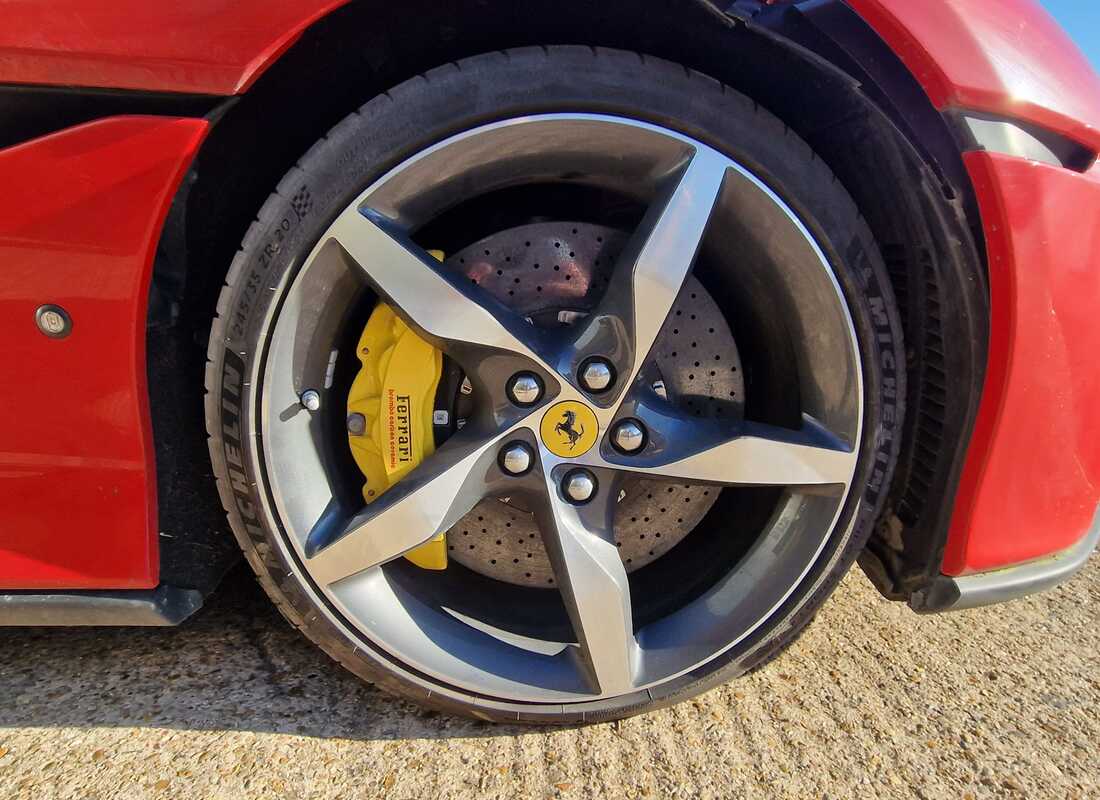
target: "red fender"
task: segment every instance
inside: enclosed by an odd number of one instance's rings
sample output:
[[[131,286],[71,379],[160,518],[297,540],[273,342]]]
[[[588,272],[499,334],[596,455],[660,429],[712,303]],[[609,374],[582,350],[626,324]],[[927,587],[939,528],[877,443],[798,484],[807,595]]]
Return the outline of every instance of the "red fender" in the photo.
[[[1035,0],[846,0],[885,40],[916,77],[937,109],[960,108],[1024,120],[1061,134],[1095,150],[1100,150],[1100,78],[1068,35]]]
[[[145,318],[152,264],[163,221],[178,186],[209,126],[204,120],[157,117],[117,117],[75,127],[0,152],[0,340],[4,354],[0,414],[0,508],[3,512],[0,546],[0,588],[148,588],[157,585],[158,564],[155,467],[146,383]],[[47,338],[36,326],[35,311],[43,302],[61,305],[73,319],[71,333],[63,339]]]
[[[0,83],[48,84],[228,95],[243,93],[263,71],[278,59],[313,22],[345,4],[348,0],[188,0],[184,2],[152,2],[145,0],[19,0],[4,2],[3,23],[0,27]]]
[[[964,158],[978,198],[986,236],[992,301],[990,359],[984,393],[957,497],[942,572],[954,576],[1032,560],[1070,547],[1088,533],[1100,498],[1100,324],[1096,324],[1100,298],[1100,207],[1100,165],[1086,175],[1003,155],[975,151]]]

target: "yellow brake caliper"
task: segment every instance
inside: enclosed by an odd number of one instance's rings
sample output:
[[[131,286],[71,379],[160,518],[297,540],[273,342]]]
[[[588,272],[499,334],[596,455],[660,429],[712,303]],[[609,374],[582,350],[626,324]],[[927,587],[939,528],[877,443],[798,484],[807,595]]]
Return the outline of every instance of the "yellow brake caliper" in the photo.
[[[415,333],[385,303],[377,303],[356,346],[361,367],[350,389],[347,405],[349,415],[361,414],[365,424],[349,427],[349,442],[355,461],[366,480],[362,491],[366,503],[372,503],[434,452],[433,417],[435,397],[442,373],[442,353]],[[424,569],[443,570],[448,566],[445,533],[440,533],[425,544],[408,552],[404,557]],[[429,251],[438,260],[443,260],[443,252]]]

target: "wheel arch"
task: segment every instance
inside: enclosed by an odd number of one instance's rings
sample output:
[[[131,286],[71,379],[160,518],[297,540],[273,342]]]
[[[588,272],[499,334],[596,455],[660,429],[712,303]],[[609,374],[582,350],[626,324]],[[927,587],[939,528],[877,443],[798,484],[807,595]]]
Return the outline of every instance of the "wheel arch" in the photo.
[[[596,5],[580,0],[538,0],[533,4],[464,3],[457,6],[412,0],[397,7],[379,0],[365,0],[336,9],[310,27],[238,97],[227,99],[209,115],[214,125],[172,207],[158,251],[151,294],[148,347],[161,511],[163,581],[195,585],[186,575],[218,552],[217,567],[204,572],[216,581],[232,547],[206,466],[201,392],[206,336],[224,273],[255,213],[285,170],[338,120],[375,94],[438,64],[486,51],[537,44],[580,44],[640,51],[707,73],[764,104],[806,140],[853,196],[881,245],[902,310],[911,372],[905,442],[883,521],[861,563],[885,596],[903,600],[939,574],[954,492],[980,396],[988,331],[988,298],[981,256],[982,240],[968,179],[949,127],[905,68],[866,24],[841,2],[818,3],[829,15],[805,14],[792,8],[768,15],[759,3],[737,2],[727,15],[709,0],[657,0],[642,10],[630,0],[612,0]],[[179,451],[184,437],[199,443],[193,454]],[[878,63],[878,75],[870,75],[860,63]]]

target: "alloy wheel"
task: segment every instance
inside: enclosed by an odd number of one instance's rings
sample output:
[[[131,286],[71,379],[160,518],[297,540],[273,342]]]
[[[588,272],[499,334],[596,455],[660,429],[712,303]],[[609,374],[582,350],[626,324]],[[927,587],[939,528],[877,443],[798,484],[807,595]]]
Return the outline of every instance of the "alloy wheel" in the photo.
[[[697,670],[748,636],[769,618],[807,574],[841,518],[856,473],[863,423],[863,378],[855,331],[842,291],[820,246],[792,208],[750,170],[700,141],[642,121],[590,114],[552,114],[503,120],[452,136],[400,163],[360,194],[336,217],[298,270],[288,273],[266,322],[266,350],[250,378],[259,389],[257,462],[286,558],[299,566],[320,609],[359,646],[376,650],[415,674],[501,702],[565,704],[629,695]],[[343,331],[381,301],[462,371],[475,401],[466,418],[419,467],[369,506],[347,489],[343,407],[331,389]],[[472,270],[480,239],[440,263],[422,237],[434,221],[474,197],[489,197],[517,186],[567,183],[577,177],[634,200],[643,211],[630,231],[568,218],[496,233],[517,249],[532,236],[560,245],[566,273],[586,277],[583,298],[557,309],[548,323],[510,302],[506,290]],[[735,536],[706,515],[720,494],[752,487],[774,490],[775,504],[760,529],[741,533],[747,544],[704,585],[644,615],[633,565],[625,563],[622,505],[639,495],[638,486],[705,495],[707,506],[678,536]],[[731,376],[740,365],[730,303],[697,267],[715,231],[749,249],[759,240],[780,241],[783,258],[739,272],[737,248],[712,256],[710,269],[745,287],[791,335],[783,357],[796,387],[798,418],[783,425],[747,414],[741,378],[698,392],[671,379],[671,363],[693,377],[719,371],[695,356],[701,337],[670,345],[678,318],[716,313],[717,363]],[[518,587],[489,570],[470,586],[500,594],[484,603],[498,608],[479,616],[468,597],[448,597],[435,575],[410,568],[400,556],[459,525],[485,503],[529,521],[549,565],[546,588]],[[573,270],[583,243],[618,238],[617,251],[598,278]],[[535,591],[553,596],[537,608],[561,606],[568,624],[540,626],[520,604]],[[677,556],[675,547],[657,552],[646,567]],[[514,468],[516,447],[532,456],[523,469]],[[310,390],[322,396],[312,409],[301,400]],[[514,622],[499,607],[516,606]]]

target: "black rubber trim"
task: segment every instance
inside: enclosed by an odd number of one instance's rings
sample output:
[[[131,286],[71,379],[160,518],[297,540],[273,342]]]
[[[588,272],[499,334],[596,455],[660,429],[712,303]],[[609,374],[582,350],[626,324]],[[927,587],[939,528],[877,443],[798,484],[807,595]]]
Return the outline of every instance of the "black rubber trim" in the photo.
[[[198,590],[162,585],[153,590],[75,591],[45,593],[22,591],[0,594],[0,626],[176,626],[197,611],[203,605],[203,594]]]
[[[1100,540],[1100,509],[1098,509],[1090,529],[1075,545],[1050,557],[1003,569],[958,577],[942,575],[927,588],[915,592],[910,599],[910,607],[919,613],[925,614],[968,609],[1004,602],[1049,589],[1067,580],[1084,567]]]
[[[1036,125],[1019,120],[966,110],[953,110],[944,113],[952,123],[962,151],[981,150],[1028,159],[1082,173],[1087,172],[1096,161],[1097,153],[1068,138]]]
[[[207,117],[226,99],[218,96],[120,90],[28,85],[0,85],[0,149],[5,148],[81,124],[108,117],[123,115],[146,115],[184,117]]]

